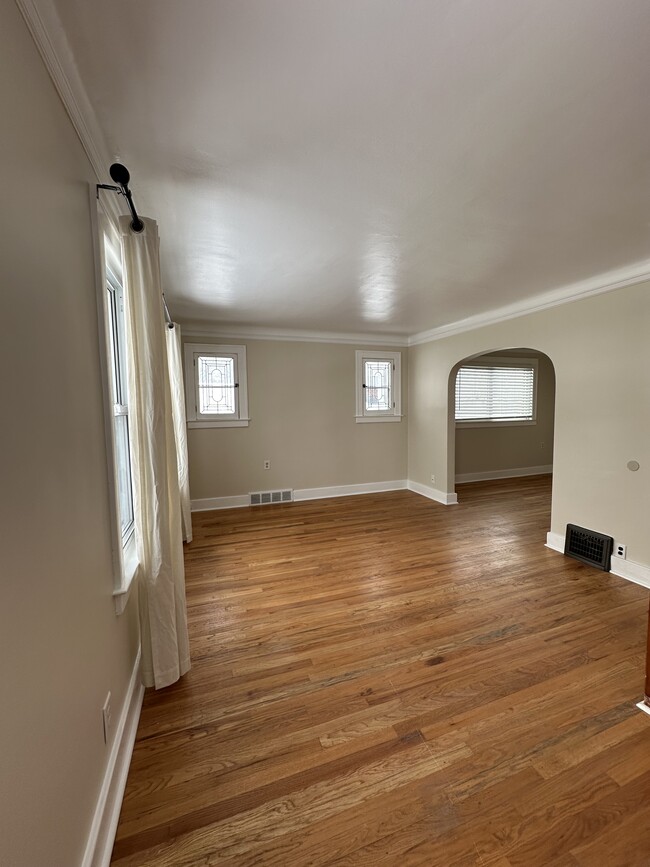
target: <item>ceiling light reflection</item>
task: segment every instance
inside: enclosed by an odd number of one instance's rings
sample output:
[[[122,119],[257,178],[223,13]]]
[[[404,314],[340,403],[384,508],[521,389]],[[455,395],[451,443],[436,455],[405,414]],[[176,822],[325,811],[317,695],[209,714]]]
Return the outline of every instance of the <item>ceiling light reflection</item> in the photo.
[[[377,322],[384,322],[390,320],[394,313],[396,298],[396,282],[399,263],[399,257],[395,236],[380,234],[374,234],[369,237],[366,251],[363,257],[360,286],[363,315],[366,320]]]

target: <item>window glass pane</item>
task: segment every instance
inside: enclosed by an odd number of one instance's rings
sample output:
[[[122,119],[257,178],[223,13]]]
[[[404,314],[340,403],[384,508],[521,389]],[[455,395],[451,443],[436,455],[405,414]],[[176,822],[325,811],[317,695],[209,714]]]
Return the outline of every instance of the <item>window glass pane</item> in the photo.
[[[236,411],[235,361],[233,357],[198,356],[197,361],[198,399],[200,414],[234,415]]]
[[[374,412],[386,412],[392,410],[392,361],[370,361],[366,360],[364,364],[364,401],[365,411]]]
[[[111,374],[113,409],[114,455],[120,525],[123,543],[130,537],[134,524],[134,513],[132,489],[131,461],[129,443],[127,358],[125,313],[120,250],[112,244],[111,239],[105,235],[107,309],[108,313],[107,320]]]
[[[119,507],[121,528],[123,542],[127,539],[134,523],[129,441],[128,414],[114,415],[114,428]]]
[[[534,367],[520,367],[468,366],[458,370],[456,385],[455,420],[526,421],[533,420],[534,404]]]

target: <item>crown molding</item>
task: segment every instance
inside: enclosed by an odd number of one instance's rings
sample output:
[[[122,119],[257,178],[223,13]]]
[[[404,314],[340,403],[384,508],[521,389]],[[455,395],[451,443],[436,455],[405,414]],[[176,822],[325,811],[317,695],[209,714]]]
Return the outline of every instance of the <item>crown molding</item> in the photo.
[[[210,323],[174,319],[179,323],[184,337],[206,337],[224,339],[236,338],[241,339],[258,340],[329,343],[374,346],[386,346],[407,347],[408,340],[407,336],[337,332],[306,331],[290,329],[270,329],[252,326],[226,326],[219,324],[210,325]]]
[[[650,280],[650,261],[646,260],[625,267],[600,274],[530,298],[436,328],[411,335],[408,340],[408,346],[430,342],[508,320],[605,293]]]
[[[66,35],[52,0],[15,0],[22,14],[90,162],[98,181],[106,181],[108,168],[113,160],[93,108],[81,79]]]

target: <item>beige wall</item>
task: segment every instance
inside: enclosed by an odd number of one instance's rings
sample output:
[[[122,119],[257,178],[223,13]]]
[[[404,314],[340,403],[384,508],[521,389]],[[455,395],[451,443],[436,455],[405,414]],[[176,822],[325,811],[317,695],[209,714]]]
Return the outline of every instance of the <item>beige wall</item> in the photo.
[[[454,427],[447,408],[452,393],[448,377],[456,362],[470,355],[523,346],[545,352],[553,362],[556,375],[556,399],[552,531],[563,534],[568,521],[610,534],[628,545],[628,559],[650,565],[650,538],[647,527],[650,510],[650,342],[650,284],[644,283],[414,347],[409,352],[409,478],[426,485],[434,472],[441,490],[453,491],[453,447]],[[628,460],[638,460],[642,467],[636,474],[626,469]]]
[[[466,427],[456,424],[455,443],[455,477],[477,473],[497,473],[508,470],[552,465],[553,456],[554,415],[555,399],[555,376],[552,363],[545,355],[521,349],[506,353],[493,353],[502,356],[534,357],[538,360],[536,417],[535,424],[525,425]]]
[[[2,4],[0,19],[0,101],[4,121],[0,144],[2,175],[2,224],[0,262],[0,371],[3,405],[0,433],[1,476],[0,620],[2,708],[0,715],[0,863],[12,867],[73,867],[80,864],[109,751],[102,736],[101,707],[109,689],[112,694],[113,720],[117,723],[137,650],[138,636],[134,603],[119,619],[114,614],[106,467],[88,189],[93,178],[90,166],[14,2]]]
[[[406,479],[407,465],[407,421],[357,424],[355,420],[355,349],[363,347],[327,343],[249,340],[244,342],[247,347],[248,380],[250,425],[246,428],[192,429],[188,431],[191,498],[199,499],[246,494],[251,491],[284,488],[297,489]],[[402,349],[402,411],[407,414],[407,353]],[[183,337],[185,343],[228,342],[215,339]],[[271,460],[271,470],[263,470],[264,459]]]

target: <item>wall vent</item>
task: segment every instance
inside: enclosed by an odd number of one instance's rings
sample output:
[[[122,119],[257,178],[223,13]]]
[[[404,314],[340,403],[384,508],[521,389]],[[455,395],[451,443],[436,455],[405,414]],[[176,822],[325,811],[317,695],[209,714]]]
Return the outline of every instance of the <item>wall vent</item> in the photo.
[[[611,556],[614,542],[613,538],[572,524],[567,524],[564,553],[587,564],[592,565],[604,571],[610,571]]]
[[[275,503],[288,502],[293,501],[293,490],[289,489],[287,490],[281,490],[258,492],[250,493],[250,505],[262,505]]]

